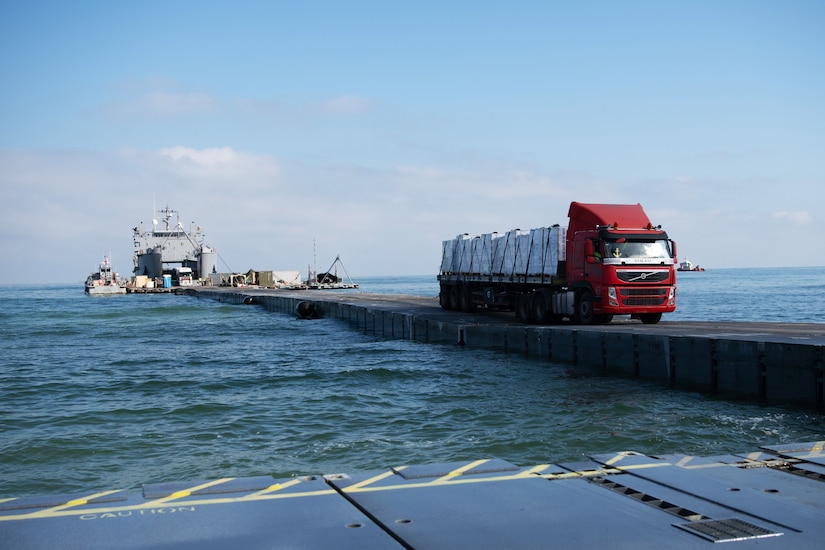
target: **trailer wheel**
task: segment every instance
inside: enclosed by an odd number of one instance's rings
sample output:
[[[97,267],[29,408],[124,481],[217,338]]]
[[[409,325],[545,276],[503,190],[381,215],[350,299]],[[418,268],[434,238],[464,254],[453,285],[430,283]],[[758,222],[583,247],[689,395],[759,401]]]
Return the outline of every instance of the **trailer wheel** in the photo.
[[[593,295],[591,291],[587,289],[578,292],[576,298],[575,321],[580,324],[587,325],[593,324],[595,317],[593,307]]]
[[[517,319],[525,323],[529,323],[531,320],[531,296],[528,294],[520,294],[517,298],[515,311]]]
[[[546,297],[541,293],[535,293],[532,297],[532,303],[530,309],[532,313],[532,320],[539,324],[545,323],[547,320]]]
[[[653,313],[639,314],[639,317],[643,324],[657,324],[661,319],[662,315],[661,311],[657,313]]]

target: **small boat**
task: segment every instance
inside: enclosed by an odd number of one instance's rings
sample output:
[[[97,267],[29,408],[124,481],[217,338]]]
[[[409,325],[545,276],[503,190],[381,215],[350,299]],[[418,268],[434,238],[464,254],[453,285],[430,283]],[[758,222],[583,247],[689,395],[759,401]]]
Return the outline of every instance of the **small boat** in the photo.
[[[108,257],[104,256],[97,272],[90,273],[85,284],[85,292],[90,295],[107,295],[126,294],[125,282],[120,280],[119,275],[112,271],[111,265]]]
[[[699,265],[695,265],[686,257],[684,261],[680,263],[677,269],[679,271],[705,271],[705,269]]]

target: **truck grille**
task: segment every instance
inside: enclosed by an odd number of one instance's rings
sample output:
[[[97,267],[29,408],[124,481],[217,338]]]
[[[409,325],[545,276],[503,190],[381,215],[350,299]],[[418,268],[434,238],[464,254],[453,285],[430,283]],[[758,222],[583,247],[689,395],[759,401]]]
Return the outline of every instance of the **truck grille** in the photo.
[[[657,283],[666,280],[669,276],[670,272],[667,270],[647,270],[643,269],[625,270],[620,269],[616,271],[616,275],[619,280],[624,282],[641,283]]]
[[[669,293],[669,288],[621,288],[620,293],[623,305],[630,306],[658,306],[663,304],[667,298]]]

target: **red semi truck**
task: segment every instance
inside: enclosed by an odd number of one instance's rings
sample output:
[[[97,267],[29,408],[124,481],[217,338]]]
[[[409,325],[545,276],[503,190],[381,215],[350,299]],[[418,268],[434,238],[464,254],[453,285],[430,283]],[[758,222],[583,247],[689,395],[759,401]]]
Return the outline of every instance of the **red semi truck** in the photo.
[[[472,237],[465,234],[443,243],[440,275],[440,304],[443,309],[469,312],[479,307],[515,310],[518,320],[531,323],[557,322],[566,317],[579,324],[609,323],[615,315],[632,315],[647,324],[657,323],[664,312],[673,312],[676,306],[676,245],[659,226],[653,226],[641,205],[587,204],[572,202],[568,211],[569,223],[566,228],[558,225],[525,231],[515,229],[502,234],[493,233]]]

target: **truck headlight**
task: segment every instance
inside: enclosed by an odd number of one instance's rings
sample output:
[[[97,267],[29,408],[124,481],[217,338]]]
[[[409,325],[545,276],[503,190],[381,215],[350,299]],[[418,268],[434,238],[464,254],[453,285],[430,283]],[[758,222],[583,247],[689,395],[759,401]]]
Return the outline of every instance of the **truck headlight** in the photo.
[[[617,306],[619,305],[618,301],[617,294],[615,287],[607,287],[608,304],[611,306]]]

